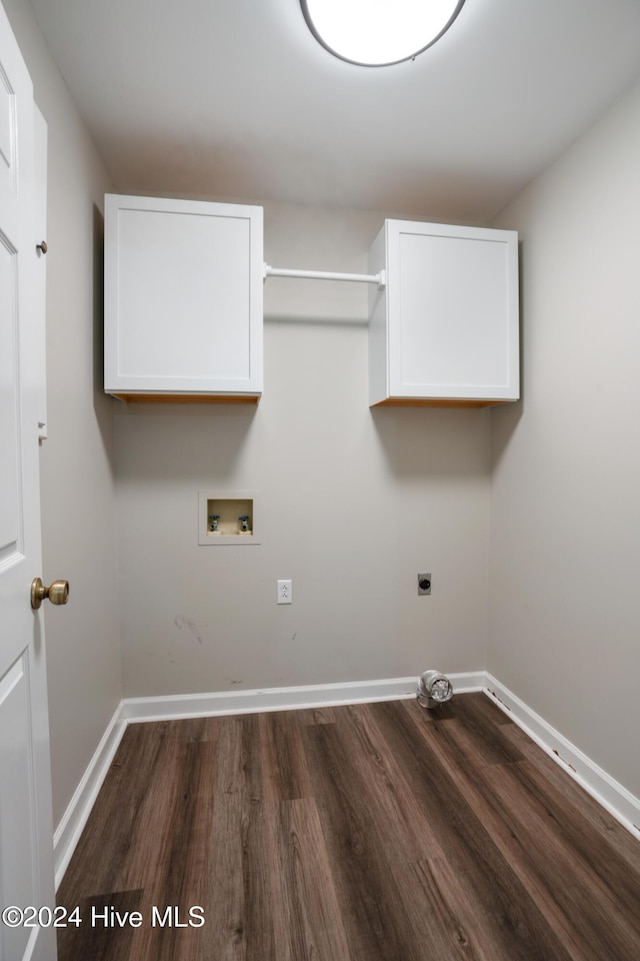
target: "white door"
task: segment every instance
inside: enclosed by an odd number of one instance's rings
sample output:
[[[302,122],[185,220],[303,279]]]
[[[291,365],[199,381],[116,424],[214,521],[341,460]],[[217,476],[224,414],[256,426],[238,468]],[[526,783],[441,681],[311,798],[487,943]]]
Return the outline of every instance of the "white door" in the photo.
[[[39,371],[38,339],[44,335],[38,319],[38,289],[43,265],[35,247],[42,238],[35,235],[34,112],[32,85],[4,11],[0,5],[0,910],[0,961],[56,961],[55,929],[49,925],[48,910],[54,907],[50,772],[43,614],[31,609],[30,584],[41,571],[38,441]],[[31,907],[44,910],[32,917]]]

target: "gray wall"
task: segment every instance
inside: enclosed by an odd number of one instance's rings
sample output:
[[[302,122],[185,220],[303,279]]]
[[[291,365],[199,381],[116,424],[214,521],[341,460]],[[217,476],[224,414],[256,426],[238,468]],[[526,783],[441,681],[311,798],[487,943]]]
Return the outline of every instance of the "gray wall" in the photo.
[[[640,309],[638,222],[640,201],[640,88],[638,84],[559,160],[520,195],[501,215],[497,225],[521,231],[524,390],[522,403],[492,414],[493,472],[491,506],[489,670],[597,763],[640,797],[640,766],[638,762],[640,635],[638,588],[640,569]]]
[[[111,189],[109,179],[53,61],[25,0],[2,0],[34,83],[35,99],[48,124],[47,357],[49,438],[41,448],[41,471],[44,571],[40,572],[47,583],[60,576],[70,581],[71,593],[68,607],[45,610],[48,671],[54,814],[54,825],[59,822],[120,700],[122,692],[117,603],[115,541],[115,511],[112,401],[102,396],[98,360],[101,349],[101,208],[104,191]]]
[[[451,672],[482,669],[485,660],[489,449],[489,412],[413,409],[369,411],[367,397],[367,288],[349,284],[269,279],[265,289],[265,392],[258,408],[123,405],[116,414],[120,593],[124,643],[125,694],[134,696],[230,690],[410,676],[432,666]],[[383,222],[383,214],[267,206],[265,210],[265,258],[272,265],[366,272],[366,251]],[[205,489],[260,492],[261,546],[199,547],[197,533],[197,494]],[[276,606],[276,579],[293,579],[293,605]],[[424,569],[433,573],[433,596],[417,597],[416,574]]]

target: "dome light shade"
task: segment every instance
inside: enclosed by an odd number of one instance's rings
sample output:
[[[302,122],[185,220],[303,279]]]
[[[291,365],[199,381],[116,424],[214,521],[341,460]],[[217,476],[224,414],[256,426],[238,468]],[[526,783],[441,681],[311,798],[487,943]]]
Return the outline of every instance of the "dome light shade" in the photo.
[[[302,11],[310,29],[318,41],[337,57],[355,64],[369,66],[389,65],[412,59],[436,41],[452,25],[465,0],[301,0]]]

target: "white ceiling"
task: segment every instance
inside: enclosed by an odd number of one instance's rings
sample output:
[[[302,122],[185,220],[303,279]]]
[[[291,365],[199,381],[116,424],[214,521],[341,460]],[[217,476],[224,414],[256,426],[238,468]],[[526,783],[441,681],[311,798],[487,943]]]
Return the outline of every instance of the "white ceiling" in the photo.
[[[356,67],[334,58],[309,34],[297,0],[30,0],[42,29],[119,192],[229,197],[346,206],[455,221],[486,222],[583,130],[640,73],[640,0],[468,0],[446,36],[412,62],[381,68]]]

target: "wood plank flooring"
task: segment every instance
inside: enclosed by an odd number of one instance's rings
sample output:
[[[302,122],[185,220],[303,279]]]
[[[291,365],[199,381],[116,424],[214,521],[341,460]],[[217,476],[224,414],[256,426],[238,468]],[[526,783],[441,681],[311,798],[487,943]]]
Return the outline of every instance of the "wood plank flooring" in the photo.
[[[130,725],[58,892],[58,903],[71,911],[77,904],[82,924],[58,930],[60,961],[640,961],[640,845],[586,794],[482,694],[459,695],[435,712],[423,711],[414,700],[336,708]],[[203,926],[170,926],[164,911],[172,906],[172,920],[188,925],[190,908],[202,907]],[[132,927],[127,912],[140,912],[140,926]]]

